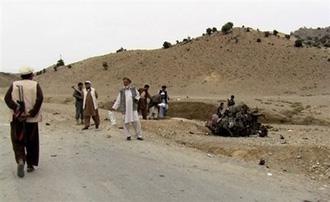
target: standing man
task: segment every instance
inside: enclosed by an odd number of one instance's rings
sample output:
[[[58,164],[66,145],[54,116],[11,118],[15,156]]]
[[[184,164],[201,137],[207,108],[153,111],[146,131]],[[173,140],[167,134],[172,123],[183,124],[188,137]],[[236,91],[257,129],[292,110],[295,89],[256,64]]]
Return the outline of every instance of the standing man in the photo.
[[[235,99],[234,95],[230,95],[232,96],[227,100],[227,106],[230,107],[235,105],[235,100],[233,99]]]
[[[75,102],[76,114],[75,116],[76,120],[78,126],[81,122],[82,125],[84,121],[82,120],[84,119],[83,112],[83,83],[79,82],[77,86],[78,86],[78,88],[72,87],[74,90],[73,97],[75,98]],[[79,119],[81,120],[79,124]]]
[[[144,84],[144,88],[139,89],[140,97],[140,99],[138,103],[138,112],[140,112],[144,120],[146,120],[148,115],[148,99],[151,100],[151,97],[148,91],[150,87],[150,86],[146,84],[145,86]]]
[[[224,105],[224,104],[225,103],[221,102],[217,110],[217,114],[220,119],[223,115]]]
[[[98,95],[95,89],[91,87],[91,81],[86,81],[85,84],[85,89],[83,89],[83,103],[84,117],[85,127],[81,130],[87,130],[90,126],[90,118],[92,117],[93,120],[95,124],[96,129],[100,128],[99,127],[100,121],[98,109],[98,105],[97,101]]]
[[[119,110],[124,116],[124,130],[128,141],[132,140],[131,139],[131,135],[128,128],[131,123],[136,133],[137,139],[141,141],[143,140],[142,135],[141,125],[138,114],[138,104],[140,97],[139,93],[135,87],[131,87],[131,81],[129,78],[125,77],[124,79],[123,77],[123,84],[124,86],[120,91],[114,104],[112,108],[115,110]]]
[[[43,100],[43,94],[39,84],[33,80],[34,75],[33,73],[33,69],[29,67],[24,67],[20,69],[21,76],[21,80],[14,81],[8,90],[5,96],[5,101],[8,107],[12,110],[11,123],[10,122],[11,130],[11,139],[17,165],[17,175],[22,178],[24,175],[24,168],[26,162],[27,164],[27,172],[34,172],[34,166],[38,166],[39,158],[39,133],[38,124],[41,120],[41,116],[40,111]]]
[[[161,96],[161,103],[164,103],[162,104],[163,108],[163,117],[165,117],[168,109],[168,104],[169,98],[167,90],[167,86],[165,85],[164,84],[161,88],[161,90],[159,92],[160,98]]]

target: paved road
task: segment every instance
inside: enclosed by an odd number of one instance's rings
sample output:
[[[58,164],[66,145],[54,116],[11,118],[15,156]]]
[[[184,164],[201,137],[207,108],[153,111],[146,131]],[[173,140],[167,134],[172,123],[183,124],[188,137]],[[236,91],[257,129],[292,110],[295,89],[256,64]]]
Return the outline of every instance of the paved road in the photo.
[[[8,133],[9,129],[6,119],[4,105],[1,100],[0,105],[1,116],[0,121],[0,201],[31,201],[35,202],[54,201],[132,201],[137,202],[160,201],[197,202],[218,201],[296,201],[326,199],[322,192],[315,192],[309,182],[301,183],[304,179],[272,172],[273,176],[267,176],[268,169],[254,167],[227,159],[214,157],[209,157],[204,153],[174,145],[162,144],[148,140],[141,142],[136,141],[125,142],[118,129],[108,131],[104,129],[97,131],[93,129],[83,133],[78,126],[69,127],[70,123],[59,118],[49,126],[41,125],[41,161],[40,166],[34,173],[28,174],[22,179],[17,178],[15,174],[16,165],[14,161]],[[52,118],[52,114],[45,116],[46,121]],[[111,133],[111,138],[107,136]]]

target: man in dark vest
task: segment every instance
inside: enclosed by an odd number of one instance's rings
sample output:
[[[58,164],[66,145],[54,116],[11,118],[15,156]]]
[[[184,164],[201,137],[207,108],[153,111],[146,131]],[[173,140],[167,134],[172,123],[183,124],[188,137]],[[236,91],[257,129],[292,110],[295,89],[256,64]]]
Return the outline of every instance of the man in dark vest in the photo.
[[[11,123],[10,122],[11,130],[11,138],[17,166],[17,175],[20,177],[24,177],[24,166],[27,162],[27,172],[34,172],[34,166],[38,166],[39,158],[39,133],[38,124],[41,120],[41,115],[40,111],[43,100],[43,94],[39,84],[35,81],[33,79],[34,74],[32,69],[28,67],[20,68],[20,71],[22,80],[14,81],[8,90],[5,96],[5,101],[8,107],[12,110]]]
[[[234,95],[230,95],[232,96],[227,100],[227,106],[230,107],[235,105],[235,102],[234,97],[235,99]]]
[[[143,140],[142,135],[141,125],[138,114],[138,102],[140,98],[140,95],[136,88],[131,86],[131,81],[129,78],[125,77],[124,79],[123,77],[123,84],[124,86],[120,91],[114,104],[112,108],[115,110],[119,110],[124,116],[124,130],[127,140],[130,141],[131,139],[131,135],[129,131],[129,125],[131,124],[135,130],[136,134],[138,140]]]
[[[148,99],[151,100],[151,95],[150,97],[149,90],[150,86],[146,84],[145,86],[144,84],[144,88],[140,88],[139,91],[140,95],[140,99],[138,103],[138,112],[141,113],[142,116],[144,120],[146,120],[148,115],[149,108],[148,107]]]
[[[82,124],[84,123],[83,108],[83,83],[81,82],[79,82],[77,86],[79,88],[72,87],[74,90],[73,96],[75,99],[75,104],[76,112],[75,116],[77,124]]]

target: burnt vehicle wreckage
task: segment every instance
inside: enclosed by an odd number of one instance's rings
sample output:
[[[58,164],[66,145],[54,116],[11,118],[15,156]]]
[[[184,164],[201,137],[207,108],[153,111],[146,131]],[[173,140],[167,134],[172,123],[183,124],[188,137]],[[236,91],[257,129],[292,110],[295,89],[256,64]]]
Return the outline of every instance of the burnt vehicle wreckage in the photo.
[[[257,135],[260,137],[266,137],[268,134],[268,130],[266,126],[260,123],[259,118],[264,115],[256,109],[251,110],[246,104],[241,104],[237,105],[233,105],[224,110],[218,110],[218,114],[213,114],[211,119],[205,124],[212,132],[215,135],[221,136],[242,137],[253,135]]]

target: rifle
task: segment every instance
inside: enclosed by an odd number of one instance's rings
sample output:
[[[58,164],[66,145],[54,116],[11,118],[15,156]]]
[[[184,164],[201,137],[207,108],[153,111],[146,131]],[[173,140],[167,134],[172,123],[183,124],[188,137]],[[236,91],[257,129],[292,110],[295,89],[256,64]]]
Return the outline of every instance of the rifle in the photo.
[[[19,96],[19,100],[16,101],[18,105],[18,108],[15,113],[15,117],[21,125],[22,123],[22,128],[19,134],[18,138],[20,141],[23,140],[24,136],[25,129],[26,115],[25,111],[26,109],[24,99],[24,95],[23,86],[21,85],[17,85],[18,89]]]
[[[23,86],[21,85],[17,85],[19,96],[19,100],[16,101],[18,105],[18,107],[16,111],[15,117],[20,120],[21,120],[23,114],[24,116],[25,112],[25,108],[24,95]]]
[[[84,93],[78,89],[74,86],[70,87],[81,94]]]

